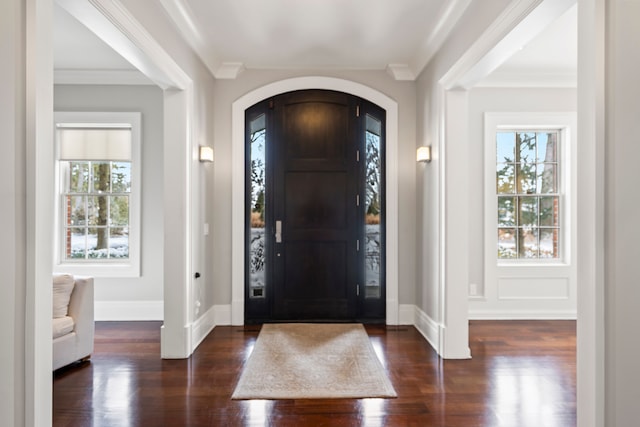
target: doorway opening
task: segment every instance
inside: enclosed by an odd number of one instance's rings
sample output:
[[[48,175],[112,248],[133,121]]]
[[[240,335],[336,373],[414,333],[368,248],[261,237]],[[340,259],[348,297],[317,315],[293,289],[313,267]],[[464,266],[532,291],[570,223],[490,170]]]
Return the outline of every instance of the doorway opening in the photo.
[[[249,323],[269,321],[349,321],[384,322],[386,316],[385,251],[385,110],[357,96],[330,90],[299,90],[278,95],[260,102],[245,110],[245,321]]]

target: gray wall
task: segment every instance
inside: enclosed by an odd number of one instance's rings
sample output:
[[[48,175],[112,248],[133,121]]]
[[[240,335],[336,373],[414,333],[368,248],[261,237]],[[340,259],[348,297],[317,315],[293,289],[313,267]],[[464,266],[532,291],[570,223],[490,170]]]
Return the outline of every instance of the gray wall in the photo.
[[[103,301],[154,301],[161,303],[163,296],[163,231],[164,227],[163,220],[163,94],[160,88],[152,86],[55,85],[54,90],[54,111],[91,111],[142,112],[142,147],[141,151],[142,169],[141,205],[142,209],[141,224],[141,278],[106,278],[96,277],[95,282],[95,298],[98,308]]]
[[[0,338],[3,344],[0,348],[0,408],[3,426],[22,426],[26,424],[25,415],[27,408],[33,408],[28,399],[32,396],[27,377],[33,370],[32,358],[27,351],[30,316],[26,314],[28,286],[27,271],[30,261],[27,251],[28,232],[26,227],[29,223],[26,202],[27,171],[26,152],[26,131],[32,128],[27,126],[27,97],[25,91],[26,61],[23,53],[26,49],[24,38],[26,23],[24,12],[24,2],[20,0],[10,0],[0,2],[0,90],[0,162],[0,194],[4,206],[0,210],[0,219],[5,231],[0,249],[0,268],[3,273],[0,288],[0,322],[3,326],[0,333]]]
[[[639,128],[640,114],[640,85],[637,80],[640,67],[640,28],[637,23],[637,18],[640,14],[640,1],[609,0],[607,4],[607,17],[608,33],[606,74],[607,94],[604,107],[606,132],[604,149],[605,163],[605,210],[604,214],[605,240],[605,316],[605,400],[606,426],[629,426],[637,424],[638,415],[637,390],[640,379],[637,356],[640,351],[640,343],[637,324],[638,313],[640,265],[638,261],[640,236],[638,217],[640,210],[640,188],[638,176],[638,161],[640,157]]]
[[[211,233],[207,241],[208,253],[210,257],[208,272],[213,278],[213,287],[215,304],[230,304],[231,300],[231,152],[231,129],[232,103],[245,94],[255,89],[276,81],[303,76],[320,76],[341,78],[369,86],[387,95],[398,103],[399,117],[399,268],[399,303],[413,304],[415,295],[415,175],[414,171],[415,159],[415,82],[396,82],[384,71],[371,72],[365,71],[358,72],[340,71],[335,72],[246,70],[235,80],[217,80],[215,88],[214,149],[215,153],[214,174],[208,178],[207,188],[212,188],[207,197],[207,210],[210,214]]]

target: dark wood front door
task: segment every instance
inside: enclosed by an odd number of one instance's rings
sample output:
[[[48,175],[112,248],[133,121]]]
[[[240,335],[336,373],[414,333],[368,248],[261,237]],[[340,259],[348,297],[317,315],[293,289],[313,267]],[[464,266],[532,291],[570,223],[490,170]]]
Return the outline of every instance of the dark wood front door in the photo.
[[[356,156],[357,146],[356,107],[353,97],[340,93],[316,91],[305,91],[283,95],[274,101],[274,117],[275,153],[279,161],[274,165],[273,202],[276,231],[280,230],[280,238],[276,237],[274,244],[273,319],[347,319],[356,317],[357,243],[357,179]]]
[[[249,215],[253,215],[251,223],[264,223],[262,232],[248,223],[249,245],[255,245],[263,232],[264,266],[259,280],[255,269],[248,272],[248,278],[256,283],[248,283],[245,314],[246,321],[352,321],[364,315],[371,317],[384,316],[384,291],[377,293],[376,309],[371,310],[373,298],[365,302],[365,223],[366,209],[364,202],[366,168],[360,154],[365,152],[365,125],[360,116],[362,99],[343,93],[319,90],[309,90],[288,93],[275,97],[247,111],[248,139],[255,143],[258,134],[262,143],[251,149],[264,151],[264,158],[251,157],[246,164],[253,170],[250,179],[264,182],[264,190],[246,189],[253,198],[248,201]],[[246,263],[256,266],[255,255],[248,254]],[[263,160],[265,164],[262,172],[256,168]],[[376,194],[376,204],[383,196]]]

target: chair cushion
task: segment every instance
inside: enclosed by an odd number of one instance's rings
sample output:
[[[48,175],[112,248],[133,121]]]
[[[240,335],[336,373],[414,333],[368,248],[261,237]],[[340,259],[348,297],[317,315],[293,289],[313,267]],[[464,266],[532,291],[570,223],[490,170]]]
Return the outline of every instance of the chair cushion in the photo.
[[[74,327],[74,320],[69,315],[64,317],[56,318],[52,320],[52,327],[53,339],[63,336],[73,331]]]
[[[68,307],[71,295],[74,285],[74,277],[69,274],[53,274],[53,319],[68,316]]]

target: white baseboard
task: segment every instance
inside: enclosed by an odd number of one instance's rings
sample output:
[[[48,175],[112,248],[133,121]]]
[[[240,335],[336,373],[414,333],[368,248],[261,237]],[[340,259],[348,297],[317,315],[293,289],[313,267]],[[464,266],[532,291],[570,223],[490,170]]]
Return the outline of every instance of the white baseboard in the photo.
[[[228,305],[213,305],[214,313],[214,320],[216,326],[220,325],[221,326],[227,326],[232,324],[232,314],[231,305],[227,304]]]
[[[160,321],[164,319],[164,303],[161,301],[95,301],[94,306],[94,320],[99,321]]]
[[[194,322],[192,324],[191,329],[191,333],[192,353],[199,345],[213,329],[216,325],[215,320],[215,306],[213,306],[201,316]]]
[[[473,309],[469,311],[469,320],[577,320],[577,311],[573,310],[498,310],[494,309],[490,310],[483,310]]]
[[[422,310],[414,305],[415,321],[414,325],[416,328],[425,338],[438,354],[441,354],[441,350],[440,346],[442,334],[442,327]]]
[[[412,304],[400,304],[399,307],[399,325],[414,325],[415,323],[416,315],[415,317],[416,311],[416,306]]]

